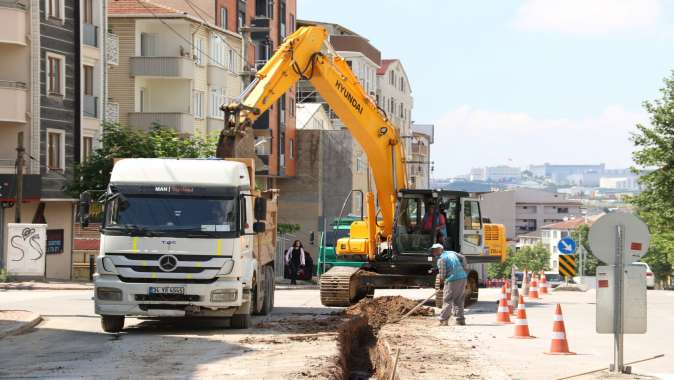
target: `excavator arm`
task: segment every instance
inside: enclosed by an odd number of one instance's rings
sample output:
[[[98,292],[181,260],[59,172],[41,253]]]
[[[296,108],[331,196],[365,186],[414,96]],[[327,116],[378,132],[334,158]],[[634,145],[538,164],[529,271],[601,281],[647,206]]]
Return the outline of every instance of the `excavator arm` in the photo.
[[[328,34],[324,28],[311,26],[301,28],[289,36],[262,69],[258,71],[254,80],[244,91],[238,101],[221,107],[225,113],[225,127],[221,133],[218,150],[218,157],[231,157],[239,138],[253,125],[254,121],[300,79],[308,79],[341,120],[366,153],[377,190],[378,205],[382,215],[381,226],[377,226],[373,197],[368,193],[368,254],[373,256],[378,242],[374,232],[379,230],[381,240],[392,237],[397,190],[407,187],[404,154],[401,140],[392,124],[388,120],[385,114],[365,91],[345,60],[335,53],[327,40]]]

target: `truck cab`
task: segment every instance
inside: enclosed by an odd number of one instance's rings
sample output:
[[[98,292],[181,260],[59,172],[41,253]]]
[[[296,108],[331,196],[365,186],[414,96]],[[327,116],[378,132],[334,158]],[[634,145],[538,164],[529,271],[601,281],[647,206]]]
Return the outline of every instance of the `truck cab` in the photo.
[[[104,204],[104,220],[101,228],[100,251],[96,261],[95,288],[95,311],[102,316],[103,330],[112,332],[122,330],[125,316],[169,317],[200,316],[231,318],[232,327],[248,327],[251,313],[269,313],[273,302],[273,255],[265,255],[259,243],[260,234],[265,234],[266,200],[251,189],[251,173],[243,162],[221,160],[173,159],[122,159],[113,168],[108,188],[100,199]]]

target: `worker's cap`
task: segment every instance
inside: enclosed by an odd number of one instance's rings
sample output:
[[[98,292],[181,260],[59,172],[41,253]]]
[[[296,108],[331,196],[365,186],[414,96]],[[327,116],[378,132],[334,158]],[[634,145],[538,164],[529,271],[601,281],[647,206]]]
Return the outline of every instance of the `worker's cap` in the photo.
[[[433,250],[431,249],[441,248],[439,249],[444,249],[444,246],[443,245],[439,243],[436,243],[432,245],[430,249]]]

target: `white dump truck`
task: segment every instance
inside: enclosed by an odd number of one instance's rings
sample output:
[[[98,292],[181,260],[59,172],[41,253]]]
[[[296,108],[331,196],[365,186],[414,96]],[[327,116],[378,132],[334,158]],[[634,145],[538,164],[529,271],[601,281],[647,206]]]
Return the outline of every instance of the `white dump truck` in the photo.
[[[123,329],[125,316],[164,317],[202,316],[230,318],[232,328],[248,328],[251,321],[251,314],[268,314],[274,303],[274,257],[276,238],[276,191],[255,191],[253,160],[193,159],[120,159],[113,168],[108,188],[100,197],[86,191],[80,198],[79,215],[81,224],[87,226],[91,202],[102,202],[104,215],[101,226],[100,251],[96,261],[95,288],[95,312],[101,316],[103,331],[117,332]]]

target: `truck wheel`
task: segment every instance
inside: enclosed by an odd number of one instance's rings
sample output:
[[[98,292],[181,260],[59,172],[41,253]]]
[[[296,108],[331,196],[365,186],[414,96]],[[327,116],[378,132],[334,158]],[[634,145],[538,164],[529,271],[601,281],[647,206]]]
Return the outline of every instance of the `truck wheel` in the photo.
[[[436,292],[435,297],[435,307],[440,308],[444,307],[443,306],[443,283],[439,277],[440,276],[436,276],[435,284],[434,288]]]
[[[262,315],[266,315],[270,313],[273,307],[273,300],[275,287],[274,282],[274,277],[273,268],[270,266],[265,266],[263,270],[264,280],[264,296],[259,312],[256,314]]]
[[[231,317],[230,322],[230,327],[234,329],[246,329],[250,327],[251,323],[251,316],[248,314],[236,314]]]
[[[101,318],[101,325],[104,332],[111,333],[118,333],[123,329],[125,320],[125,316],[109,315],[102,315]]]

